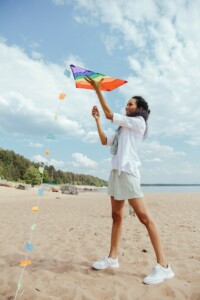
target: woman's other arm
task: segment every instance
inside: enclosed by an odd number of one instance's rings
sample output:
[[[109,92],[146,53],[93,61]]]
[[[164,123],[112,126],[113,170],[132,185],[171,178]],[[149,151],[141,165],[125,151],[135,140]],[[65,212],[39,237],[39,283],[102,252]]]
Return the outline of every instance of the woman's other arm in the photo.
[[[107,136],[106,138],[105,134],[102,129],[100,121],[100,113],[97,107],[98,106],[94,106],[92,110],[92,114],[96,122],[98,132],[100,140],[101,140],[102,145],[106,145],[107,143]]]

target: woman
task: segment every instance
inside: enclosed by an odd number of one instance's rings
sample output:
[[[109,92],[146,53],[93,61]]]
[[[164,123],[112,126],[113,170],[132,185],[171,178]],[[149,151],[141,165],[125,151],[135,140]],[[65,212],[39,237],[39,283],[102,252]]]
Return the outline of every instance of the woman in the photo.
[[[140,176],[138,168],[140,163],[137,153],[138,148],[140,145],[146,132],[147,125],[146,124],[150,111],[147,103],[141,96],[135,96],[128,101],[126,108],[126,116],[115,113],[114,114],[106,102],[100,90],[101,81],[97,82],[88,77],[86,79],[93,87],[96,92],[100,103],[107,119],[111,120],[114,124],[119,126],[116,134],[114,138],[107,138],[103,131],[100,122],[100,114],[98,109],[95,105],[92,110],[92,114],[95,119],[99,136],[102,144],[111,146],[112,160],[112,168],[108,185],[108,193],[111,199],[113,226],[112,224],[111,242],[109,255],[93,263],[92,267],[97,270],[104,269],[108,267],[115,268],[119,268],[118,255],[118,249],[122,228],[123,212],[126,198],[134,210],[141,223],[145,225],[155,252],[157,263],[153,268],[149,275],[144,278],[143,282],[146,284],[155,284],[174,277],[174,274],[171,268],[166,262],[163,251],[159,233],[155,223],[149,212],[140,187]]]

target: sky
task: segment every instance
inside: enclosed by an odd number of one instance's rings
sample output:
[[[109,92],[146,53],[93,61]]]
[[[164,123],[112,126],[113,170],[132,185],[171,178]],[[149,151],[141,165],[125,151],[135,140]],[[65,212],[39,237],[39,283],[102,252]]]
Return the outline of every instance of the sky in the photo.
[[[68,0],[0,0],[0,148],[12,150],[35,162],[44,162],[60,170],[93,175],[107,180],[111,167],[111,156],[109,147],[101,145],[96,129],[96,125],[91,113],[92,105],[100,106],[94,91],[80,89],[76,89],[73,76],[66,77],[63,71],[71,64],[84,67],[90,70],[129,81],[128,83],[113,91],[102,93],[113,111],[124,114],[127,101],[134,95],[142,95],[148,102],[151,112],[148,122],[148,133],[138,153],[142,164],[140,170],[143,183],[200,183],[200,158],[199,154],[200,140],[200,91],[199,87],[200,69],[200,41],[199,37],[200,19],[200,0]],[[107,136],[113,134],[116,128],[104,115],[100,108],[102,126]],[[67,93],[63,102],[58,97],[61,92]],[[48,140],[48,134],[54,134],[55,140]],[[49,155],[44,154],[48,149]]]

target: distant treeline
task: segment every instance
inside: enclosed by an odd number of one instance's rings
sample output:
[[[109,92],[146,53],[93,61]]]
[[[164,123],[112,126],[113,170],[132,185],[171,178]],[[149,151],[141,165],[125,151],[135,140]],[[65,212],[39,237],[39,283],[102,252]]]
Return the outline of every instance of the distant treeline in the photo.
[[[23,182],[31,184],[39,184],[41,181],[41,175],[39,172],[39,168],[40,164],[32,162],[21,155],[17,154],[13,151],[7,150],[0,148],[0,178],[11,181]],[[90,175],[78,174],[70,172],[64,172],[60,170],[55,170],[54,166],[50,166],[45,166],[43,177],[43,182],[46,183],[59,184],[63,184],[70,183],[68,184],[86,185],[90,185],[99,187],[104,186],[108,186],[106,181]]]

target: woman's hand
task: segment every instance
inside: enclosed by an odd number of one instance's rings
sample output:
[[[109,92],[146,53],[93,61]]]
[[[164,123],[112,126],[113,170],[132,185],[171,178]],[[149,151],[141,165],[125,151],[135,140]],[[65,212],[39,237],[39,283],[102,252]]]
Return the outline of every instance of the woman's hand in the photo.
[[[101,78],[101,80],[96,81],[87,76],[85,77],[84,77],[86,81],[90,84],[91,84],[94,89],[96,93],[103,110],[107,119],[112,120],[113,120],[113,113],[112,111],[105,100],[100,90],[100,87],[103,80],[103,78]],[[96,120],[98,120],[100,116],[99,112],[96,106],[97,112],[96,110],[95,115],[93,115]]]
[[[99,80],[98,81],[94,80],[88,76],[84,77],[85,80],[90,84],[91,84],[95,91],[100,90],[100,87],[103,80],[103,78],[102,78]]]
[[[96,119],[94,120],[98,120],[100,117],[100,113],[97,107],[98,106],[93,106],[92,111],[92,116]]]

